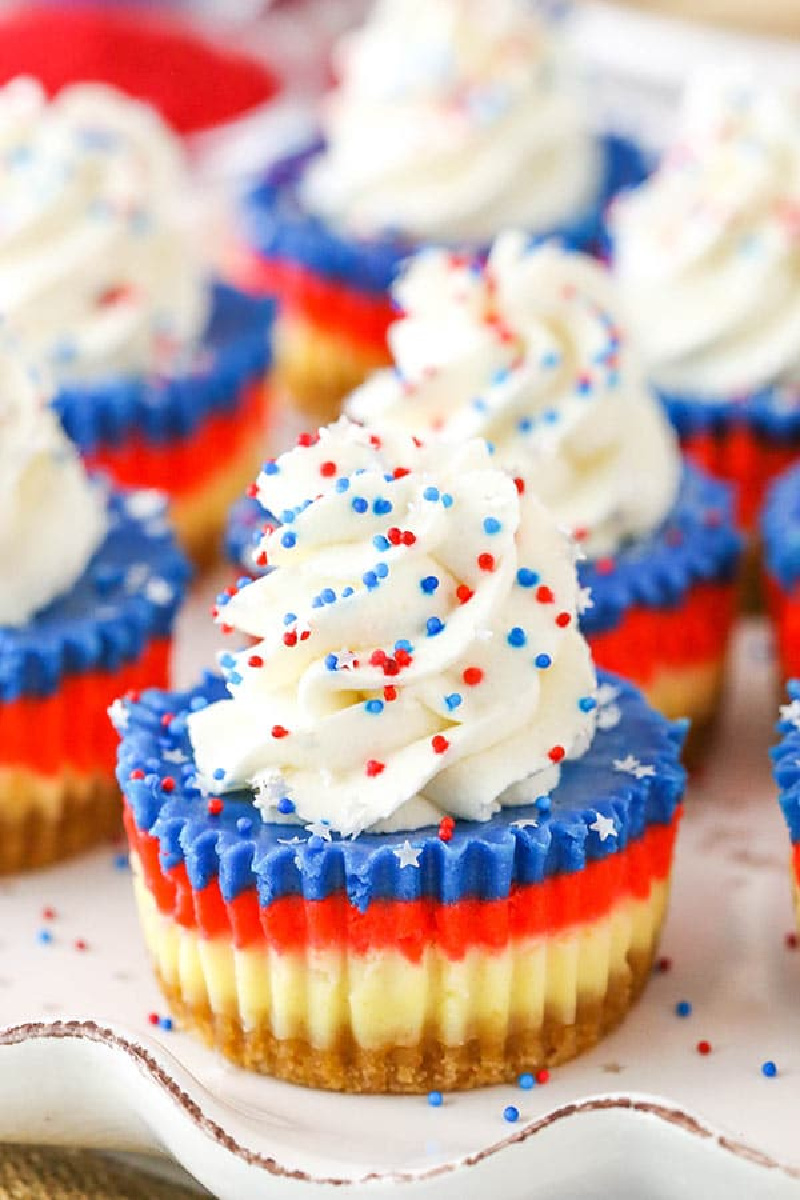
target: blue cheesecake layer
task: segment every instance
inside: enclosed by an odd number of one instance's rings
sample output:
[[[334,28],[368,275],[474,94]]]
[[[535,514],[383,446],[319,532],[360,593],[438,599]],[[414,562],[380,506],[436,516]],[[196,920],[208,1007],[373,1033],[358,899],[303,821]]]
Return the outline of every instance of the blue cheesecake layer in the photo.
[[[786,471],[774,481],[767,494],[760,520],[760,526],[765,566],[770,575],[787,591],[792,590],[800,578],[800,463]]]
[[[192,351],[185,366],[169,375],[125,375],[69,384],[60,389],[53,403],[68,436],[87,454],[101,447],[118,447],[134,434],[157,446],[188,437],[211,415],[234,411],[240,403],[244,387],[266,375],[271,361],[271,334],[275,307],[271,300],[253,297],[219,283],[213,286],[210,322],[201,345]]]
[[[773,762],[773,773],[779,788],[779,800],[794,845],[800,841],[800,680],[790,680],[787,685],[789,703],[783,706],[777,727],[781,741],[769,751]]]
[[[98,670],[116,671],[122,664],[136,660],[149,640],[169,636],[191,572],[167,524],[165,502],[160,493],[148,491],[111,492],[107,495],[108,533],[79,580],[67,594],[57,598],[20,628],[0,626],[0,704],[23,696],[42,697],[55,693],[63,676]]]
[[[673,608],[680,605],[693,585],[703,582],[729,582],[735,577],[743,541],[735,529],[731,488],[685,463],[678,498],[668,518],[658,530],[625,546],[612,558],[579,562],[578,569],[581,586],[591,588],[592,606],[580,616],[581,630],[589,637],[617,627],[631,607],[638,605],[656,609]]]
[[[389,233],[371,238],[355,238],[335,229],[303,206],[299,193],[299,184],[307,164],[323,149],[323,143],[318,141],[275,165],[260,184],[245,197],[242,207],[243,232],[248,244],[262,256],[297,263],[330,281],[338,281],[353,289],[377,295],[388,293],[403,260],[420,248],[420,243]],[[635,186],[647,176],[649,167],[641,151],[629,141],[610,135],[602,138],[603,168],[597,194],[588,210],[563,226],[541,232],[539,236],[555,237],[571,248],[599,252],[605,245],[603,214],[611,199],[623,189]]]
[[[697,394],[680,394],[660,390],[659,394],[672,424],[681,438],[685,439],[706,434],[721,436],[735,426],[744,426],[755,436],[765,441],[784,443],[798,442],[800,449],[800,388],[787,386],[777,386],[762,389],[756,392],[720,400]]]
[[[580,617],[581,630],[587,635],[595,635],[618,626],[631,606],[638,605],[661,609],[679,606],[692,586],[705,581],[726,582],[735,577],[742,543],[734,524],[731,487],[686,464],[677,501],[667,521],[657,531],[622,548],[613,558],[578,563],[580,586],[590,588],[592,604]],[[269,515],[255,499],[245,498],[234,506],[229,515],[226,534],[226,548],[232,561],[250,574],[262,573],[254,566],[250,552],[260,538],[260,530]]]
[[[208,797],[199,792],[186,721],[188,711],[228,695],[221,677],[208,676],[192,691],[174,693],[152,690],[125,704],[117,776],[138,828],[159,839],[161,866],[167,870],[184,863],[193,888],[200,890],[217,876],[224,900],[231,900],[255,885],[262,906],[289,894],[317,900],[343,890],[362,912],[374,898],[410,900],[428,896],[446,904],[470,897],[489,900],[507,897],[512,885],[533,883],[560,873],[573,873],[624,848],[650,825],[670,823],[682,798],[686,776],[679,759],[686,725],[670,723],[649,707],[634,686],[606,674],[606,719],[583,759],[562,763],[560,784],[547,799],[532,796],[530,805],[505,809],[485,823],[457,821],[450,842],[441,841],[436,828],[344,839],[333,833],[328,841],[302,825],[264,823],[248,791],[225,794],[223,813],[214,817],[207,812]],[[421,852],[419,869],[401,867],[396,852],[407,840]],[[614,823],[604,840],[594,826],[600,816]]]

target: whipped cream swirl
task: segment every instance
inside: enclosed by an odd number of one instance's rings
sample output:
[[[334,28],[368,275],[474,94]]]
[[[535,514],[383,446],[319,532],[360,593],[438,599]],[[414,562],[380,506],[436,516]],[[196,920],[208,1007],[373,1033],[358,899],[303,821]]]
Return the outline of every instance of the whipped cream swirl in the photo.
[[[594,735],[595,679],[587,645],[577,628],[574,548],[539,502],[493,465],[484,443],[426,448],[407,435],[373,435],[344,420],[320,432],[319,441],[298,447],[268,466],[258,480],[259,499],[282,523],[264,538],[263,547],[273,571],[237,592],[220,611],[220,621],[259,640],[255,647],[220,657],[231,697],[189,715],[189,730],[201,779],[215,792],[252,785],[266,821],[287,817],[343,834],[420,827],[450,816],[484,821],[503,805],[529,803],[556,785],[561,759],[583,753]]]
[[[49,103],[38,83],[22,77],[0,90],[0,313],[11,321],[32,356],[47,363],[59,382],[123,373],[166,370],[200,336],[207,319],[207,292],[203,269],[176,207],[186,188],[186,175],[178,141],[153,111],[106,86],[85,84],[67,88]]]
[[[614,287],[608,272],[588,257],[551,246],[531,247],[521,233],[506,233],[497,240],[485,265],[436,250],[424,251],[414,259],[396,287],[394,296],[405,314],[391,327],[389,338],[395,366],[376,373],[345,402],[348,416],[377,427],[402,429],[453,444],[478,435],[492,444],[495,462],[526,482],[592,558],[616,552],[625,542],[653,530],[663,521],[676,499],[680,476],[680,458],[674,434],[643,378],[642,370],[619,322]]]
[[[756,84],[743,76],[708,73],[687,91],[680,137],[652,179],[614,205],[612,221],[616,247],[616,268],[631,323],[656,383],[665,390],[719,400],[800,377],[800,93]]]
[[[328,148],[307,173],[303,197],[311,209],[361,235],[391,230],[414,237],[443,241],[487,242],[503,228],[514,225],[541,232],[571,220],[592,205],[599,185],[601,165],[560,40],[522,0],[379,0],[364,28],[347,36],[338,47],[339,86],[330,98],[323,119]]]
[[[0,342],[0,582],[0,625],[20,627],[52,600],[69,590],[82,574],[106,532],[105,502],[101,490],[88,479],[74,445],[67,439],[50,407],[39,375],[28,367],[6,334]]]

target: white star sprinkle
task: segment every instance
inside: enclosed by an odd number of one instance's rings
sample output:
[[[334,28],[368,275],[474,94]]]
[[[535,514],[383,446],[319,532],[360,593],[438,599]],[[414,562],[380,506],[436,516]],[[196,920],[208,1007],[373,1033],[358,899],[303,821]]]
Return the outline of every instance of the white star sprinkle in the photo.
[[[108,715],[114,728],[117,732],[121,733],[127,728],[129,715],[122,700],[118,698],[111,705],[108,710]]]
[[[264,817],[265,811],[275,807],[279,800],[289,797],[289,788],[281,772],[275,768],[267,768],[255,776],[252,781],[256,791],[254,803]]]
[[[312,836],[319,837],[328,842],[332,840],[332,835],[328,823],[320,820],[316,820],[306,825],[305,827],[308,833]]]
[[[780,710],[780,716],[782,721],[790,723],[796,729],[800,730],[800,699],[794,699],[788,704],[781,705]]]
[[[180,749],[169,749],[164,751],[162,756],[165,761],[175,764],[179,764],[188,761],[187,757]]]
[[[335,653],[337,669],[345,670],[353,667],[353,664],[358,662],[358,655],[348,649],[343,649]]]
[[[655,770],[653,766],[642,764],[634,755],[628,755],[626,758],[613,760],[613,765],[616,770],[633,775],[637,779],[655,776]]]
[[[163,492],[153,489],[142,489],[130,493],[126,499],[126,508],[129,514],[136,519],[145,520],[163,515],[166,502]]]
[[[538,820],[531,818],[524,818],[511,822],[512,827],[524,828],[533,827],[538,827]]]
[[[277,839],[279,845],[291,846],[296,845],[302,843],[303,839],[297,836],[290,839]]]
[[[590,830],[597,832],[601,842],[605,842],[609,837],[616,837],[617,833],[614,822],[612,818],[603,816],[600,812],[596,812],[596,820],[589,826]]]
[[[407,839],[400,848],[396,848],[393,852],[397,858],[400,868],[411,866],[419,869],[419,858],[422,852],[421,848],[414,848]]]
[[[590,609],[594,607],[594,602],[592,596],[592,589],[588,586],[584,586],[579,588],[577,604],[577,610],[580,616]]]
[[[597,722],[597,726],[599,730],[604,731],[610,730],[618,725],[622,717],[621,709],[615,704],[610,704],[603,707],[598,707]]]
[[[159,577],[154,577],[147,582],[145,589],[145,596],[154,604],[158,606],[163,606],[169,604],[174,597],[174,587],[164,579]]]
[[[128,570],[125,579],[125,586],[127,591],[131,593],[138,593],[147,582],[150,573],[149,568],[144,564],[138,563],[131,566]]]

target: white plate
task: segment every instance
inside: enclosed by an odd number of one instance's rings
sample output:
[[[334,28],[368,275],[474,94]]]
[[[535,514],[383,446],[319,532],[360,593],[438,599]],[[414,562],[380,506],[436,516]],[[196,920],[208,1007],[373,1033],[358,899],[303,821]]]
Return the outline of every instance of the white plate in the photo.
[[[529,1093],[511,1086],[447,1097],[442,1109],[431,1109],[424,1098],[365,1098],[311,1092],[234,1069],[182,1032],[153,1029],[147,1014],[165,1010],[150,974],[133,906],[128,872],[114,865],[118,849],[101,850],[72,864],[5,881],[0,892],[0,1138],[168,1153],[219,1197],[242,1200],[267,1194],[275,1200],[307,1200],[346,1193],[359,1198],[390,1190],[415,1197],[464,1200],[502,1193],[504,1199],[594,1195],[669,1197],[691,1194],[715,1197],[757,1187],[759,1196],[800,1200],[800,1146],[795,1129],[800,1090],[800,955],[783,944],[792,923],[786,838],[769,773],[767,755],[776,705],[764,628],[754,624],[741,632],[736,649],[735,676],[716,753],[705,777],[692,785],[679,841],[674,900],[663,948],[674,966],[654,977],[642,1001],[618,1033]],[[177,668],[184,682],[210,657],[206,594],[195,595],[183,619]],[[521,1121],[512,1127],[502,1117],[507,1104],[518,1105]],[[680,999],[692,1001],[692,1016],[679,1020],[673,1008]],[[767,1080],[759,1068],[767,1058],[778,1063],[779,1076]],[[694,1047],[701,1038],[713,1043],[705,1058]]]

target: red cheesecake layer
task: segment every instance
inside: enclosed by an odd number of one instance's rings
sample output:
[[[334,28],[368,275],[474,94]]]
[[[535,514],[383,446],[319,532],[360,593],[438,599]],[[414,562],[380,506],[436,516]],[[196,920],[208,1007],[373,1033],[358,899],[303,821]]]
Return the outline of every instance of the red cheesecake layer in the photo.
[[[141,863],[145,883],[160,912],[187,929],[197,929],[205,937],[230,937],[238,950],[264,944],[284,952],[305,949],[347,949],[360,954],[390,948],[401,952],[410,962],[419,962],[426,947],[434,945],[456,960],[471,948],[500,949],[515,939],[552,936],[576,924],[592,923],[608,913],[622,897],[646,898],[653,883],[668,878],[680,808],[669,826],[655,825],[622,850],[587,865],[581,872],[554,876],[534,884],[515,886],[507,898],[491,901],[463,900],[446,905],[435,900],[373,900],[363,912],[352,906],[342,891],[319,901],[293,895],[280,898],[261,908],[255,888],[250,888],[228,903],[223,900],[216,877],[198,892],[191,887],[184,863],[164,871],[160,861],[158,839],[137,829],[130,807],[125,806],[125,824],[130,844]]]
[[[23,768],[45,776],[58,776],[67,766],[78,774],[87,775],[100,771],[113,775],[118,737],[111,724],[107,710],[114,700],[127,691],[167,685],[171,641],[165,637],[150,642],[137,660],[112,671],[95,671],[64,675],[55,693],[45,697],[23,697],[7,703],[0,702],[0,768]]]
[[[732,484],[736,489],[737,523],[748,532],[754,530],[768,485],[780,473],[798,459],[800,448],[797,444],[770,442],[759,438],[746,426],[733,426],[720,435],[709,433],[695,434],[681,440],[681,447],[690,459],[711,474]]]
[[[89,467],[108,472],[119,486],[159,489],[174,497],[182,497],[197,491],[249,443],[260,444],[264,436],[269,392],[262,379],[249,386],[241,400],[232,411],[224,410],[209,416],[189,436],[160,443],[150,441],[138,434],[130,435],[120,446],[102,446],[86,457]]]
[[[683,603],[674,608],[653,608],[641,605],[630,607],[618,627],[587,637],[597,666],[629,678],[639,685],[648,685],[660,669],[698,666],[717,660],[724,654],[736,612],[736,587],[733,582],[721,583],[699,583],[690,588]]]

